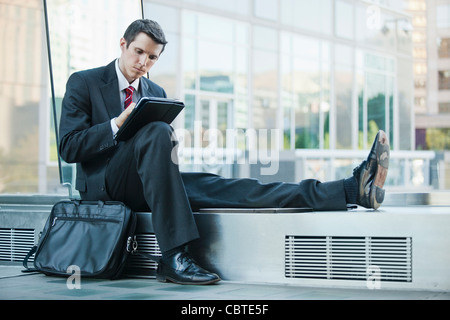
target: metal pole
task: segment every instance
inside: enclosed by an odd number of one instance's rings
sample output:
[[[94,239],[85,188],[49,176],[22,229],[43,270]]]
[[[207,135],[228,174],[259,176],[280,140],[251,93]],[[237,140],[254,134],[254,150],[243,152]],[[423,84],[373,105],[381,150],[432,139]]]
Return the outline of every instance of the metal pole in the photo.
[[[44,16],[45,22],[45,26],[47,45],[47,50],[49,69],[50,82],[52,105],[54,126],[55,128],[55,134],[57,149],[58,166],[60,181],[61,184],[68,187],[69,193],[69,197],[72,198],[72,187],[70,183],[66,183],[63,181],[63,177],[61,160],[59,152],[59,139],[58,126],[56,106],[54,85],[52,64],[51,51],[49,30],[49,26],[47,6],[47,1],[43,0]]]

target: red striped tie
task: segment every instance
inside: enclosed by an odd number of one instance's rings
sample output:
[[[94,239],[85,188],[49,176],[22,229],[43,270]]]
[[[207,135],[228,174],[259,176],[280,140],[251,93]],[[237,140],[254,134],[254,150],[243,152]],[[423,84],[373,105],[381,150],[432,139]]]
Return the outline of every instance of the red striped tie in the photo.
[[[131,102],[132,104],[132,99],[133,93],[135,88],[133,86],[129,86],[129,87],[125,89],[126,93],[126,99],[125,97],[124,107],[125,109],[130,106]]]

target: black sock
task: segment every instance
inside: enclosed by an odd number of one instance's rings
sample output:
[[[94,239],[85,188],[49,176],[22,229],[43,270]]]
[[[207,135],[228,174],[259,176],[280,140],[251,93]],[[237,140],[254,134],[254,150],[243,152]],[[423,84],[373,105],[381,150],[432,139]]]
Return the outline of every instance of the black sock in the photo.
[[[344,187],[346,199],[347,204],[356,204],[357,200],[358,188],[358,184],[356,179],[353,175],[352,177],[345,179],[344,180]]]

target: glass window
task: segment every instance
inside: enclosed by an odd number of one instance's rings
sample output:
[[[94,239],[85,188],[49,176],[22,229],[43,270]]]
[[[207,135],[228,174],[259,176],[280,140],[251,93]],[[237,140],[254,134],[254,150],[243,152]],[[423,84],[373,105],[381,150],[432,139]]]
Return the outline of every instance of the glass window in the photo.
[[[438,4],[436,7],[436,26],[439,28],[450,28],[450,4]]]
[[[234,61],[233,48],[231,45],[222,44],[201,40],[199,44],[198,59],[200,75],[200,90],[211,91],[226,93],[233,93],[233,82],[232,78]]]
[[[198,15],[193,12],[189,11],[183,11],[182,28],[183,35],[196,36],[197,32],[197,16]]]
[[[293,53],[294,55],[303,57],[309,59],[318,59],[321,53],[320,52],[320,42],[316,39],[308,37],[300,36],[296,35],[293,39]]]
[[[394,100],[394,61],[390,58],[378,56],[374,54],[357,51],[357,67],[356,82],[358,95],[359,143],[359,148],[366,149],[370,147],[377,132],[381,129],[385,131],[390,138],[391,148],[397,148],[394,144],[394,123],[403,122],[403,131],[400,131],[405,138],[405,143],[411,136],[411,115],[405,114],[411,111],[411,100],[407,106],[407,98],[412,98],[412,85],[411,81],[412,77],[411,70],[402,70],[405,74],[402,74],[403,78],[399,82],[403,81],[403,84],[398,86],[405,89],[404,96],[399,101],[400,106],[399,110],[405,113],[404,118],[396,120]],[[408,81],[406,74],[410,76]]]
[[[149,74],[149,78],[165,89],[166,93],[169,98],[180,98],[177,94],[177,77],[179,74],[178,54],[179,50],[179,35],[172,33],[166,33],[166,38],[168,42],[163,53],[161,55],[157,62],[151,70]]]
[[[248,89],[248,49],[240,47],[236,47],[235,50],[235,89],[236,93],[243,95],[247,95]]]
[[[197,41],[191,38],[184,37],[182,41],[182,47],[183,45],[182,51],[183,53],[182,57],[183,61],[183,76],[184,88],[189,89],[195,89],[196,87],[197,60]]]
[[[103,66],[111,62],[120,56],[119,40],[130,23],[141,17],[140,1],[136,0],[116,1],[108,2],[108,7],[101,1],[51,0],[47,3],[54,84],[57,105],[56,108],[60,111],[62,98],[65,92],[65,85],[69,75],[76,71]],[[68,165],[62,161],[62,169],[63,182],[70,184],[74,188],[75,170],[73,165]]]
[[[399,142],[399,146],[391,146],[391,148],[397,148],[401,150],[412,150],[412,130],[414,123],[412,117],[414,112],[412,108],[414,92],[413,84],[411,82],[414,76],[411,66],[411,61],[404,59],[399,59],[397,62],[397,76],[398,98],[398,118],[395,122],[399,133],[398,138]]]
[[[438,107],[439,113],[450,114],[450,102],[440,102],[438,105]]]
[[[277,53],[260,50],[254,50],[253,63],[253,127],[257,129],[269,129],[276,128],[277,110],[278,103],[277,100],[278,75],[277,66]]]
[[[356,11],[355,18],[355,37],[357,41],[369,45],[377,46],[378,48],[392,51],[397,48],[396,39],[396,30],[398,30],[398,21],[397,17],[390,14],[386,11],[382,10],[380,7],[372,5],[364,5],[360,3],[354,6]]]
[[[192,133],[194,132],[195,114],[195,108],[196,110],[195,101],[195,96],[190,94],[186,94],[184,100],[185,107],[184,111],[184,115],[185,129],[190,131]],[[188,143],[187,147],[191,147],[191,141],[188,141]]]
[[[183,0],[186,2],[192,3],[200,5],[207,7],[213,8],[216,10],[225,11],[234,13],[242,15],[249,15],[249,0],[229,0],[225,1],[221,0]]]
[[[320,108],[320,66],[319,61],[305,59],[298,57],[294,59],[294,91],[296,111],[295,112],[296,138],[295,148],[319,148],[320,144],[319,139],[320,130],[319,126]]]
[[[278,1],[276,0],[254,0],[254,13],[256,17],[273,20],[278,20]]]
[[[450,38],[442,38],[444,39],[440,39],[438,49],[439,58],[450,58]]]
[[[278,105],[278,56],[276,52],[278,47],[277,34],[275,30],[266,27],[258,26],[254,26],[253,31],[253,42],[254,46],[253,59],[253,124],[254,128],[269,129],[276,128],[277,113]]]
[[[278,46],[278,38],[277,31],[271,28],[260,26],[254,26],[253,29],[253,46],[260,49],[270,50],[273,51],[277,50]]]
[[[336,16],[335,21],[335,30],[336,36],[349,39],[354,39],[354,33],[353,4],[345,1],[337,0],[335,6],[336,11],[335,16]]]
[[[413,48],[413,31],[412,33],[413,26],[409,20],[403,19],[398,20],[396,21],[397,25],[397,38],[392,40],[397,42],[397,51],[410,55]],[[414,30],[414,34],[417,34],[417,30]],[[426,42],[422,40],[422,43]]]
[[[178,10],[172,7],[157,4],[153,3],[148,0],[144,0],[144,16],[145,18],[157,21],[163,29],[165,34],[170,33],[178,33],[179,29],[179,22],[180,20]]]
[[[202,14],[189,11],[183,11],[183,31],[182,47],[180,51],[182,58],[183,79],[186,99],[189,97],[192,105],[196,101],[196,110],[192,109],[186,114],[185,125],[187,130],[193,130],[193,119],[206,123],[205,119],[209,118],[209,123],[216,123],[212,128],[219,128],[223,131],[225,125],[231,128],[248,128],[249,114],[249,73],[249,28],[247,24],[211,15]]]
[[[354,124],[352,107],[353,103],[353,62],[354,56],[352,48],[344,45],[335,45],[335,68],[334,81],[335,93],[336,115],[336,149],[353,149],[352,136],[352,132]]]
[[[438,71],[438,78],[439,86],[439,90],[450,90],[450,70],[444,70],[442,71]]]
[[[234,36],[234,32],[233,23],[229,20],[218,18],[217,16],[207,15],[198,15],[198,33],[200,37],[211,40],[216,41],[233,42]]]
[[[311,31],[327,34],[331,34],[332,25],[332,0],[301,1],[295,0],[281,0],[281,22],[284,24],[290,25]]]
[[[330,113],[331,109],[330,96],[330,45],[325,42],[312,38],[286,33],[281,33],[281,48],[282,54],[280,58],[281,76],[281,97],[284,137],[284,147],[289,149],[298,148],[329,148],[331,143],[330,138]]]
[[[0,101],[3,115],[0,119],[0,193],[67,194],[67,189],[61,186],[58,164],[57,145],[52,107],[53,107],[48,73],[48,60],[44,27],[43,2],[39,0],[16,0],[12,1],[0,1],[0,40],[7,45],[8,50],[1,50],[0,69]],[[71,73],[83,69],[104,66],[120,55],[119,40],[128,24],[141,16],[140,4],[138,0],[108,1],[108,5],[100,1],[47,0],[51,47],[53,80],[58,123],[61,101],[64,94],[66,81]],[[62,182],[70,182],[74,187],[74,167],[64,164],[62,168]]]
[[[47,174],[53,183],[59,182],[58,171],[49,162],[49,151],[52,151],[52,160],[56,161],[55,148],[48,150],[49,143],[39,139],[47,136],[46,126],[39,123],[39,119],[45,118],[45,123],[49,125],[47,117],[48,97],[42,94],[42,88],[48,89],[46,81],[42,82],[41,73],[48,65],[42,65],[46,58],[45,40],[43,36],[43,22],[40,5],[41,1],[30,1],[0,1],[0,39],[3,44],[0,53],[0,102],[2,106],[2,117],[0,117],[0,193],[30,193],[45,192],[48,187],[47,180]],[[39,151],[40,142],[43,142],[45,153]],[[55,144],[54,133],[52,139]]]
[[[377,133],[380,129],[385,130],[386,126],[385,118],[386,102],[386,96],[385,89],[386,85],[385,80],[385,76],[380,74],[367,72],[366,74],[367,113],[367,146],[370,146],[374,140]]]
[[[164,88],[169,98],[181,98],[177,96],[177,75],[180,68],[178,65],[179,38],[178,34],[179,28],[179,13],[177,9],[162,5],[151,3],[147,0],[144,3],[144,18],[151,19],[157,21],[163,29],[168,42],[163,53],[153,68],[150,73],[150,78]]]
[[[295,126],[293,114],[293,80],[292,57],[287,54],[282,54],[280,63],[281,67],[281,101],[283,112],[283,127],[284,145],[284,149],[295,149]]]
[[[240,23],[236,23],[235,26],[235,39],[237,44],[242,45],[248,45],[248,26]]]

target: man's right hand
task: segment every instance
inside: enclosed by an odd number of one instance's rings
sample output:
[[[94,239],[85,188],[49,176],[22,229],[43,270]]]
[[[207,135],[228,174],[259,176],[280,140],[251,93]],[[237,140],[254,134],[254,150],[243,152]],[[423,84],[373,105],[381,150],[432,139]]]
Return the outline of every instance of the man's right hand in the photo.
[[[120,128],[133,110],[136,104],[137,103],[131,103],[129,107],[127,107],[116,119],[115,117],[115,122],[118,128]]]

